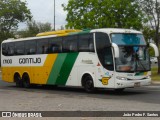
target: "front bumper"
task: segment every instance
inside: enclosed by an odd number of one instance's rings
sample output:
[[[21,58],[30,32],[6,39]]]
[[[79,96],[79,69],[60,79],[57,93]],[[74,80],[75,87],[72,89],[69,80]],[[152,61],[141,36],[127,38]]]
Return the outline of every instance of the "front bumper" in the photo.
[[[115,87],[116,88],[121,88],[134,87],[146,86],[151,84],[151,80],[149,77],[148,79],[138,80],[116,80]]]

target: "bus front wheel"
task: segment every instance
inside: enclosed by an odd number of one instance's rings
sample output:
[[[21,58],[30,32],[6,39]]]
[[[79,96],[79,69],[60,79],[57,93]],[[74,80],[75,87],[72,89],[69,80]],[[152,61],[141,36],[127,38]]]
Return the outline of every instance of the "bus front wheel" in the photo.
[[[83,83],[84,81],[83,86],[86,91],[86,92],[90,93],[94,91],[95,89],[94,90],[94,85],[93,80],[91,76],[87,76],[85,77]]]
[[[31,86],[30,81],[29,75],[28,74],[24,74],[22,77],[23,85],[23,87],[28,88]]]

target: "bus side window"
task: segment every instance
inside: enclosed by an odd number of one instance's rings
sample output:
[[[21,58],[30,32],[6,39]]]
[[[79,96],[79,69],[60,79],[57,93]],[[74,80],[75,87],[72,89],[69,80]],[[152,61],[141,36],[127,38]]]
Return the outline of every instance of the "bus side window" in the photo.
[[[89,52],[95,52],[94,48],[94,44],[92,39],[90,39],[89,48]]]
[[[15,55],[24,55],[24,42],[15,42]]]
[[[73,43],[70,43],[69,47],[69,51],[74,52],[78,51],[77,50],[77,44],[75,42],[71,42]]]
[[[49,53],[61,53],[62,51],[62,37],[57,37],[59,38],[49,38]]]
[[[25,54],[28,55],[36,54],[36,40],[32,40],[28,41],[25,41]]]
[[[59,51],[59,46],[55,45],[57,44],[52,44],[50,47],[50,53],[58,53]]]
[[[78,36],[76,35],[72,35],[74,36],[68,36],[63,39],[63,52],[77,52],[77,42]]]
[[[7,48],[6,44],[8,43],[3,43],[2,46],[2,54],[5,56],[9,55],[8,54]]]
[[[113,58],[111,44],[109,38],[109,37],[106,33],[102,33],[98,32],[94,35],[96,35],[96,44],[97,54],[99,59],[101,63],[105,68],[109,70],[113,70],[114,69],[113,62]]]
[[[79,35],[79,52],[95,52],[94,48],[93,35],[94,34],[91,33],[87,34]]]
[[[6,55],[10,56],[14,55],[14,43],[7,43],[6,46],[7,52],[8,54]]]
[[[37,54],[48,54],[49,50],[49,49],[48,45],[49,47],[48,40],[49,39],[43,39],[41,40],[37,40]]]

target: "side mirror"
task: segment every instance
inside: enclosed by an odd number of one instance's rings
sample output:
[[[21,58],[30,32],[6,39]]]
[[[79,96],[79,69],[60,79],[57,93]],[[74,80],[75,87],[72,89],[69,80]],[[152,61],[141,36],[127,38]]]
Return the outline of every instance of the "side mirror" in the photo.
[[[151,43],[149,43],[149,46],[153,48],[155,52],[155,57],[159,57],[159,52],[158,48],[155,44]]]
[[[112,46],[114,50],[114,54],[115,58],[119,58],[119,48],[117,44],[113,43],[112,42]]]

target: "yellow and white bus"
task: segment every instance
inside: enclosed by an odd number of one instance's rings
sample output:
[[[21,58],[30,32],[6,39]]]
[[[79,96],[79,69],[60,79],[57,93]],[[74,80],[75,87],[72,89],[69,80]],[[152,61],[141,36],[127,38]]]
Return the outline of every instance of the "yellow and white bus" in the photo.
[[[12,39],[4,40],[1,45],[1,58],[2,80],[8,82],[15,82],[17,86],[24,87],[29,87],[33,84],[46,85],[53,85],[76,86],[83,86],[88,93],[94,90],[94,88],[112,88],[118,90],[123,90],[124,88],[131,87],[149,85],[151,82],[151,69],[149,55],[148,50],[149,46],[145,41],[143,36],[141,32],[135,30],[125,29],[112,29],[107,28],[103,29],[85,30],[84,31],[78,30],[64,30],[42,33],[38,34],[36,37],[19,39]],[[159,56],[158,49],[153,43],[148,44],[153,47],[155,51],[155,56]]]

